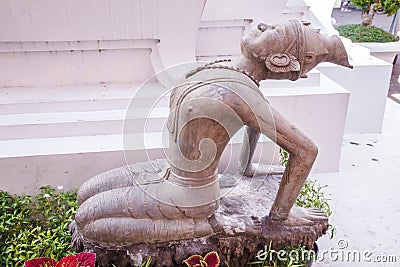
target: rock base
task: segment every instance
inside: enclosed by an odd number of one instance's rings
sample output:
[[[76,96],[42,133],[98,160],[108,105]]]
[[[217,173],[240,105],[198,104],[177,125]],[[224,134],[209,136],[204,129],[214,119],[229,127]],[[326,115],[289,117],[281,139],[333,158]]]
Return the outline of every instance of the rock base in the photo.
[[[255,260],[259,250],[263,250],[271,244],[274,249],[278,250],[284,247],[296,247],[302,244],[312,250],[315,241],[328,230],[328,220],[315,221],[312,225],[304,226],[284,226],[278,223],[273,223],[266,217],[275,198],[281,177],[273,175],[266,178],[244,178],[239,181],[235,175],[223,175],[220,179],[220,183],[222,195],[220,206],[214,217],[209,220],[211,224],[215,220],[223,221],[222,229],[211,236],[189,240],[183,240],[159,243],[119,244],[94,242],[83,237],[77,228],[75,222],[71,222],[70,229],[73,235],[72,241],[73,247],[77,252],[90,251],[97,254],[97,262],[99,266],[109,266],[113,264],[120,267],[125,266],[139,266],[150,256],[152,260],[152,266],[183,266],[182,261],[194,254],[204,255],[211,251],[217,251],[221,259],[221,266],[242,267]],[[240,225],[241,218],[251,218],[251,221],[260,226],[259,230]]]

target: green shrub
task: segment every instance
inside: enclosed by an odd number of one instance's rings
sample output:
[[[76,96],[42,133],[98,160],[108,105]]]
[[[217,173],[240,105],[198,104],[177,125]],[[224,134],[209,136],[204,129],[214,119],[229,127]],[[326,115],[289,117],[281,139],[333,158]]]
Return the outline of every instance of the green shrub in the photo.
[[[0,191],[0,266],[23,266],[24,261],[38,257],[48,257],[58,259],[73,253],[70,246],[71,238],[68,227],[78,207],[76,193],[59,191],[48,187],[41,187],[41,193],[35,196],[28,196],[24,195],[20,196],[11,195],[6,192]]]
[[[363,10],[368,10],[371,4],[372,4],[376,3],[375,10],[380,9],[381,9],[389,16],[394,15],[400,7],[400,0],[379,0],[381,1],[373,0],[351,0],[351,3],[355,6],[362,9]]]
[[[373,26],[367,26],[367,27],[355,24],[351,24],[347,25],[343,25],[338,27],[339,35],[343,36],[348,38],[354,42],[377,42],[381,43],[398,41],[399,38],[388,32],[387,32],[380,28]]]
[[[306,208],[317,208],[324,212],[329,216],[331,216],[332,212],[329,205],[328,200],[325,196],[323,190],[326,186],[322,186],[318,184],[316,180],[311,179],[307,179],[301,190],[299,195],[296,201],[296,205]]]

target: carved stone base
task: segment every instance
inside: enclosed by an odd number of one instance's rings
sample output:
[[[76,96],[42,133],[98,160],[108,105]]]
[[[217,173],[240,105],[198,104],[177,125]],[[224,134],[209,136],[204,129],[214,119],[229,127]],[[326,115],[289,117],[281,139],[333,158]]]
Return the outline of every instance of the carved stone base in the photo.
[[[204,255],[211,251],[217,251],[221,258],[221,266],[240,267],[246,266],[248,262],[255,261],[258,250],[262,250],[272,242],[272,248],[277,249],[294,246],[304,245],[312,249],[315,241],[327,231],[328,225],[328,220],[313,221],[312,225],[302,226],[286,226],[276,222],[272,223],[266,216],[269,212],[276,195],[280,180],[280,176],[270,176],[266,178],[244,178],[239,181],[234,175],[225,175],[220,178],[221,191],[223,195],[219,208],[214,217],[209,220],[211,224],[216,222],[220,223],[220,231],[212,236],[190,240],[184,240],[160,243],[126,244],[122,245],[106,243],[96,243],[83,237],[77,229],[75,222],[71,222],[70,229],[73,235],[72,246],[77,252],[86,251],[96,252],[99,266],[109,266],[113,263],[117,266],[140,266],[148,257],[152,258],[153,266],[184,266],[181,261],[194,254]]]

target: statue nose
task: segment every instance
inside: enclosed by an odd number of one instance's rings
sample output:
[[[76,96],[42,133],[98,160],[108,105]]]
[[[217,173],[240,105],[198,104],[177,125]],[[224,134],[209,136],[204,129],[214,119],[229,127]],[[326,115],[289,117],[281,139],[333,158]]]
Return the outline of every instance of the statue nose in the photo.
[[[344,45],[340,38],[337,36],[332,36],[329,40],[328,42],[332,42],[334,45],[334,50],[328,52],[333,54],[334,55],[330,56],[328,62],[334,63],[335,64],[353,69],[353,67],[349,62],[348,55]]]
[[[351,64],[347,62],[346,64],[339,64],[342,66],[347,67],[351,69],[355,68],[353,66],[352,64],[351,66]]]

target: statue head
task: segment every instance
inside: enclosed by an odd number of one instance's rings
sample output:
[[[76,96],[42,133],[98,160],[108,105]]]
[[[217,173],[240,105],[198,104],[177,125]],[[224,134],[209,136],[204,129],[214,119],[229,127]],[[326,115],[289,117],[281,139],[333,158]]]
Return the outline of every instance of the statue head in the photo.
[[[347,67],[352,68],[348,61],[347,53],[343,44],[338,36],[334,36],[330,37],[320,34],[319,31],[312,28],[296,19],[294,19],[273,26],[261,24],[247,36],[242,39],[242,54],[253,60],[261,61],[265,66],[266,79],[285,79],[296,80],[302,77],[306,77],[306,73],[318,64],[322,62],[330,62]]]

